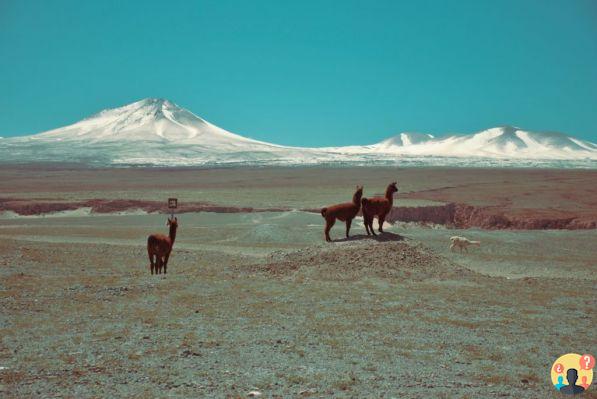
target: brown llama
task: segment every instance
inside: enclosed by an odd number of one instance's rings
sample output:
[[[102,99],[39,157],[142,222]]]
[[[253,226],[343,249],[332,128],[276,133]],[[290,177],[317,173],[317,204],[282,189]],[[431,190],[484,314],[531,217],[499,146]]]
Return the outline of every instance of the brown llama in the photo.
[[[362,211],[366,230],[368,235],[376,235],[373,228],[373,220],[375,216],[378,216],[379,228],[379,232],[383,234],[383,224],[387,215],[390,211],[393,205],[393,194],[398,191],[397,184],[395,181],[387,186],[384,198],[377,197],[368,199],[369,198],[362,198]]]
[[[325,238],[327,242],[331,241],[329,233],[332,227],[335,223],[336,219],[346,222],[346,237],[348,238],[352,221],[358,213],[360,209],[363,190],[363,186],[357,186],[353,198],[352,202],[339,204],[324,208],[321,209],[321,216],[326,220],[325,233]]]
[[[173,245],[175,241],[178,224],[176,216],[173,218],[169,217],[167,223],[169,227],[169,237],[162,234],[153,234],[148,237],[147,244],[147,249],[150,262],[150,268],[152,276],[155,270],[156,274],[161,274],[163,265],[164,273],[165,275],[167,272],[167,268],[168,260],[172,250]]]

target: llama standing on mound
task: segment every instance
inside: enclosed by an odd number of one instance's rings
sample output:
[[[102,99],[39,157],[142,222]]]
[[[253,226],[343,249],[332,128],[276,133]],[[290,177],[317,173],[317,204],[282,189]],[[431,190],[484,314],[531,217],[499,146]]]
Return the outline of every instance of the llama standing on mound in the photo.
[[[351,203],[344,203],[335,205],[321,209],[321,215],[326,220],[325,233],[325,238],[327,242],[331,241],[329,234],[332,227],[335,223],[336,219],[346,222],[346,237],[348,238],[352,221],[358,213],[360,209],[363,190],[363,186],[357,186]]]
[[[373,220],[375,216],[378,216],[379,228],[379,232],[383,234],[383,224],[387,215],[390,211],[393,205],[393,194],[398,191],[397,184],[395,181],[387,186],[384,198],[377,197],[368,199],[369,198],[362,198],[362,211],[367,234],[371,234],[376,235],[373,228]]]
[[[153,276],[155,270],[156,274],[161,274],[162,266],[166,275],[167,271],[167,264],[175,239],[178,225],[176,216],[175,218],[168,218],[167,224],[169,227],[169,237],[162,234],[153,234],[148,237],[147,245],[147,249],[150,262],[150,267],[151,273]]]

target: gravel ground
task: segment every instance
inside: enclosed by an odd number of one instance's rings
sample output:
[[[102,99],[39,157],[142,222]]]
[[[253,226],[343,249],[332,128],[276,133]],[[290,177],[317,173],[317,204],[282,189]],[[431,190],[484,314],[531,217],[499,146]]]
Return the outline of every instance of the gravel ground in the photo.
[[[597,352],[595,332],[596,274],[595,252],[587,243],[594,242],[596,232],[572,232],[534,233],[459,231],[398,226],[376,240],[366,238],[357,223],[353,230],[353,239],[321,244],[322,222],[318,215],[291,212],[282,214],[238,215],[179,215],[181,226],[167,275],[149,276],[144,243],[148,231],[164,229],[162,215],[0,220],[0,329],[0,384],[1,397],[245,397],[256,389],[265,397],[528,398],[559,398],[549,380],[549,367],[559,355],[569,352]],[[445,237],[456,233],[492,242],[463,255],[447,251]],[[536,266],[549,261],[554,253],[568,253],[568,264],[584,270],[580,273],[553,274]],[[526,251],[513,238],[521,233]],[[342,226],[334,228],[332,235],[339,238]],[[490,267],[485,264],[489,253],[493,259]],[[500,258],[507,267],[499,269]]]

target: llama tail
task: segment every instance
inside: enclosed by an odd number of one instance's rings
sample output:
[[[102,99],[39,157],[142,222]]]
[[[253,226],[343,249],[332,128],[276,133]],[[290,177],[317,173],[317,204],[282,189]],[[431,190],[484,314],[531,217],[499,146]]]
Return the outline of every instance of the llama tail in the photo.
[[[324,219],[327,212],[327,208],[323,208],[322,207],[321,212],[322,217],[324,217]]]

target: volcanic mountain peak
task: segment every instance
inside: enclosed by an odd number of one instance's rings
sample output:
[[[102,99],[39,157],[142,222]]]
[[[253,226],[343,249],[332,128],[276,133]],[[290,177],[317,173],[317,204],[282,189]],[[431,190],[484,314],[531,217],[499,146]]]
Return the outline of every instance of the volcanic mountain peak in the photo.
[[[438,137],[425,133],[405,132],[372,145],[319,148],[288,147],[255,140],[229,132],[214,125],[170,101],[162,98],[147,98],[121,107],[104,110],[69,126],[30,136],[0,139],[0,162],[80,162],[96,164],[157,165],[169,166],[178,165],[252,164],[285,164],[289,165],[338,163],[342,164],[411,163],[418,164],[490,164],[503,165],[507,163],[536,165],[541,163],[560,166],[569,165],[560,161],[573,161],[575,165],[594,167],[597,157],[597,145],[559,133],[530,132],[513,126],[501,126],[469,134],[455,134]]]
[[[256,143],[260,142],[231,133],[208,122],[185,109],[168,100],[159,98],[147,98],[118,108],[108,109],[102,111],[71,125],[29,137],[33,140],[71,141],[95,143],[108,142],[120,142],[124,144],[128,142],[167,142],[183,144],[192,144],[205,146],[235,143],[239,144]]]
[[[373,146],[376,151],[405,155],[453,157],[481,157],[503,159],[597,159],[597,146],[592,143],[573,138],[564,134],[555,132],[531,132],[512,126],[501,126],[488,129],[471,134],[454,134],[435,138],[430,135],[418,134],[413,139],[409,136],[403,137],[406,133],[385,140]]]

